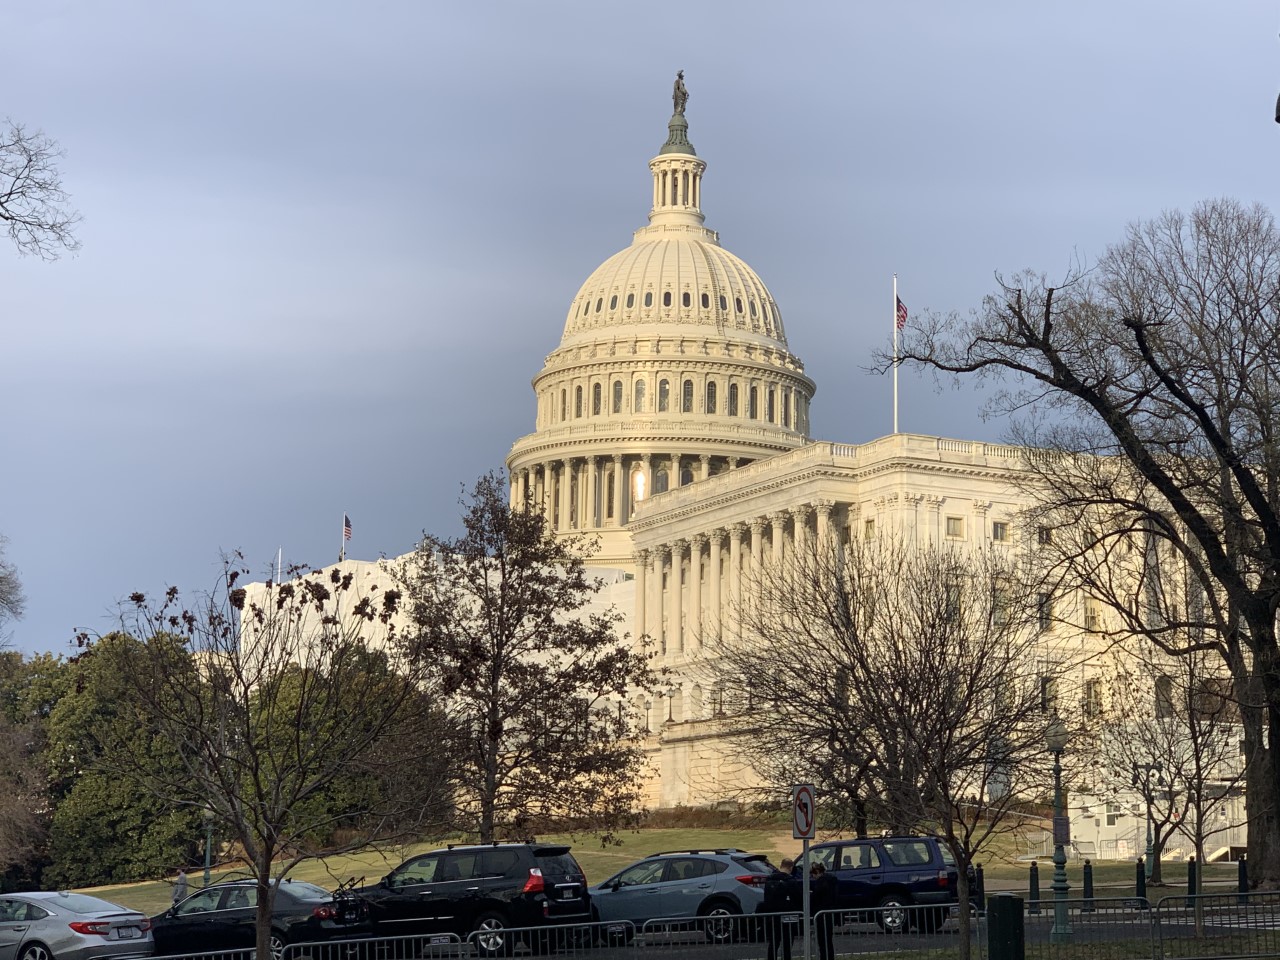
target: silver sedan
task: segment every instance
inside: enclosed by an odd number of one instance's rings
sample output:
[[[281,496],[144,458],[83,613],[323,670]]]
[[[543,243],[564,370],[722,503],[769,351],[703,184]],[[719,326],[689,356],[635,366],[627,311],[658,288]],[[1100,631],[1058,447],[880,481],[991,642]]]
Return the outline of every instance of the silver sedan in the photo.
[[[0,895],[0,960],[88,960],[92,958],[146,957],[153,954],[154,948],[149,919],[143,914],[95,897],[69,892],[32,892]]]

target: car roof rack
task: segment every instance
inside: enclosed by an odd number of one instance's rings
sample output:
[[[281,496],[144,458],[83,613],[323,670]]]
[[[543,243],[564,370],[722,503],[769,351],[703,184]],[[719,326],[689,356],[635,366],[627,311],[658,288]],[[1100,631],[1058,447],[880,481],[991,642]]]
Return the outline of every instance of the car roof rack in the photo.
[[[682,854],[704,854],[727,855],[746,854],[747,851],[736,848],[716,848],[712,849],[683,849],[677,850],[661,851],[649,854],[647,858],[651,857],[666,856]]]

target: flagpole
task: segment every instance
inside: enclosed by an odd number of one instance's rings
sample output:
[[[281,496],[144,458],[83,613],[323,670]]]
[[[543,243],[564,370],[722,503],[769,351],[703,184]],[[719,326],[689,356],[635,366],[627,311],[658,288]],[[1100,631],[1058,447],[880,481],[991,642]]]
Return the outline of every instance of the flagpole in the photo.
[[[341,541],[339,562],[343,562],[345,559],[346,527],[347,514],[344,514],[341,525]]]
[[[894,272],[893,279],[893,302],[892,317],[893,339],[893,433],[897,435],[898,431],[898,333],[899,329],[898,318],[898,307],[897,276]]]

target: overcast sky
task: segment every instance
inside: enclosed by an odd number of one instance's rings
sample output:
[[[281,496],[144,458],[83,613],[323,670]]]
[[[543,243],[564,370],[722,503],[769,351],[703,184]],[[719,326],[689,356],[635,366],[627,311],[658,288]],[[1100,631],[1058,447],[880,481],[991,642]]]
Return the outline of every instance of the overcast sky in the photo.
[[[755,267],[779,303],[791,346],[818,385],[812,418],[816,438],[861,443],[891,430],[889,381],[864,369],[889,332],[893,272],[909,310],[969,310],[993,287],[993,274],[1030,266],[1060,277],[1074,258],[1096,258],[1129,222],[1220,195],[1272,204],[1280,184],[1280,130],[1271,117],[1280,82],[1280,17],[1273,2],[899,2],[539,3],[42,1],[8,8],[0,70],[0,114],[43,130],[64,146],[63,179],[83,217],[80,254],[47,264],[0,244],[0,368],[4,392],[0,527],[28,594],[28,614],[8,631],[17,649],[67,652],[75,630],[109,631],[119,600],[135,590],[212,587],[222,552],[239,548],[264,573],[275,557],[320,566],[337,558],[344,511],[355,525],[348,555],[368,559],[405,552],[423,532],[456,533],[460,486],[502,463],[512,441],[533,428],[532,378],[558,342],[569,303],[588,274],[644,224],[652,192],[646,164],[665,139],[674,71],[685,69],[691,142],[708,164],[702,208],[726,247]],[[902,377],[901,429],[971,439],[1000,440],[1008,426],[980,418],[981,398]]]

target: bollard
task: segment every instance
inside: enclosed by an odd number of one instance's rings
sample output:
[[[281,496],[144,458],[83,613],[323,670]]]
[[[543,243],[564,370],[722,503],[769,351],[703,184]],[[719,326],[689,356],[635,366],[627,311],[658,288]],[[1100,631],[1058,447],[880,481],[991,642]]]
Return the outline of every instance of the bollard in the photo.
[[[984,872],[982,865],[978,863],[975,870],[976,904],[979,916],[983,915],[986,902]]]
[[[1196,860],[1194,855],[1188,858],[1187,865],[1188,880],[1187,891],[1188,895],[1184,904],[1188,907],[1194,906],[1194,896],[1197,892],[1197,869]]]
[[[1136,896],[1140,902],[1139,907],[1145,907],[1146,893],[1146,884],[1145,863],[1143,857],[1139,857],[1136,863]]]
[[[987,954],[988,960],[1025,960],[1025,937],[1023,919],[1023,900],[1011,893],[998,893],[987,900]]]
[[[1033,861],[1030,866],[1029,887],[1029,901],[1027,907],[1027,913],[1038,915],[1041,911],[1039,900],[1040,901],[1039,875],[1037,862]]]
[[[1247,895],[1249,887],[1247,863],[1245,855],[1242,855],[1238,861],[1238,891],[1239,895],[1238,900],[1239,904],[1243,905],[1247,903]]]
[[[1081,913],[1090,913],[1095,912],[1094,894],[1093,868],[1090,859],[1085,859],[1082,870],[1083,878],[1083,896],[1084,902],[1081,908]]]

